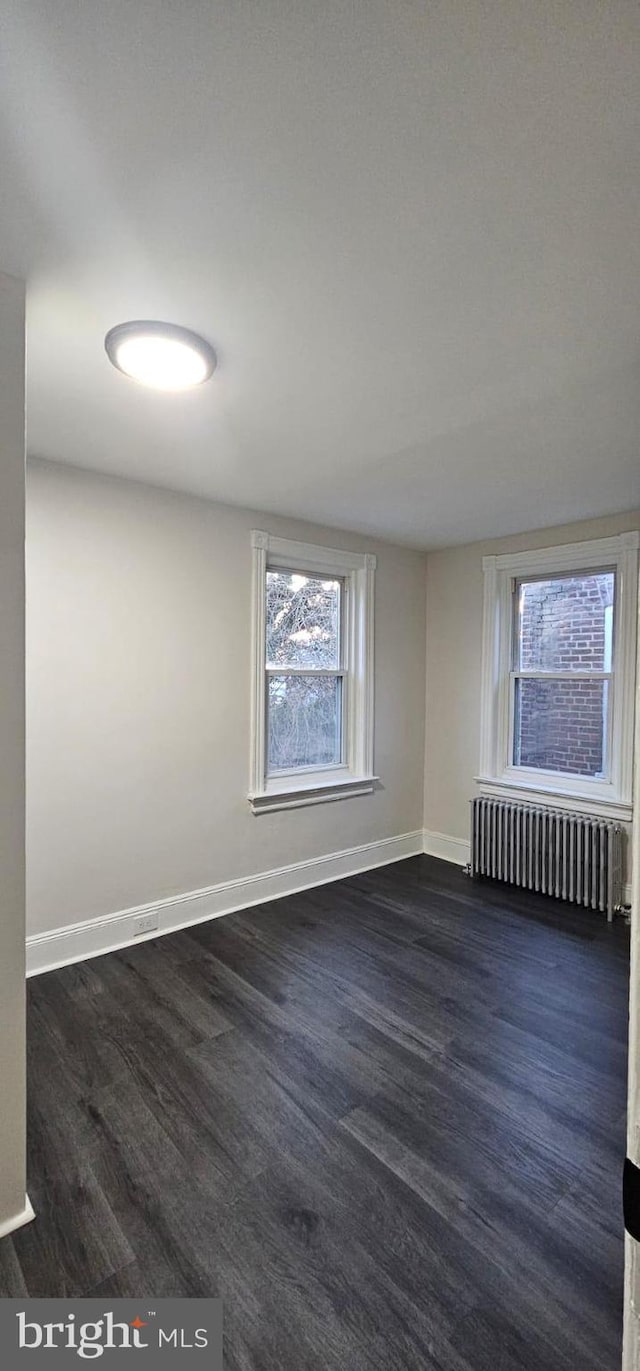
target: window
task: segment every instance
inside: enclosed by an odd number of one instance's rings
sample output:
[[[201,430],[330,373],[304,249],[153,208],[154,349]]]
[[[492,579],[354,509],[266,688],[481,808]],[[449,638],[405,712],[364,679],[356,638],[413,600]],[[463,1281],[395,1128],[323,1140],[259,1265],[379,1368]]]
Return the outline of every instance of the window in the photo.
[[[266,578],[267,775],[276,775],[309,768],[337,766],[343,763],[343,742],[345,735],[343,713],[344,689],[342,611],[345,597],[342,580],[308,576],[301,572],[268,569]]]
[[[373,733],[373,601],[375,558],[281,540],[257,531],[252,534],[254,566],[254,677],[250,802],[255,813],[371,792],[374,784],[372,751]]]
[[[512,748],[512,765],[599,779],[609,778],[613,629],[615,571],[518,581],[514,590],[516,609],[514,668],[512,674],[514,730]]]
[[[485,584],[481,766],[478,780],[484,793],[517,794],[524,789],[540,799],[613,817],[628,818],[631,812],[633,701],[634,695],[638,536],[634,534],[540,551],[484,559]]]

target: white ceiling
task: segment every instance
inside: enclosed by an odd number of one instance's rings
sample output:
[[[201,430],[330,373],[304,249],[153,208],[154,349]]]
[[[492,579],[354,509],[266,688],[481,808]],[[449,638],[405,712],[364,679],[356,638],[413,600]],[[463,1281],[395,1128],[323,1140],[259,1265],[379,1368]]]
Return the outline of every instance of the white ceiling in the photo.
[[[422,546],[443,545],[640,506],[640,7],[632,0],[158,0],[0,0],[0,268],[28,280],[28,445],[30,453],[270,510],[363,530]],[[103,353],[103,335],[115,322],[136,317],[166,318],[202,332],[219,350],[219,371],[204,389],[180,396],[146,392],[111,368]]]

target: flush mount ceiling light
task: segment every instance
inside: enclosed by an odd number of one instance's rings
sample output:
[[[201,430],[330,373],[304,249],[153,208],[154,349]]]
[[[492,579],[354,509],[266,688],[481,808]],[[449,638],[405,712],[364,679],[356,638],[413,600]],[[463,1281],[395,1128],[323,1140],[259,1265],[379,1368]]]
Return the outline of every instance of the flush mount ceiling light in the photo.
[[[160,390],[179,391],[194,387],[209,379],[216,366],[216,356],[212,347],[198,335],[183,327],[159,321],[138,320],[119,324],[108,332],[105,339],[105,349],[113,365],[126,375],[144,385]]]

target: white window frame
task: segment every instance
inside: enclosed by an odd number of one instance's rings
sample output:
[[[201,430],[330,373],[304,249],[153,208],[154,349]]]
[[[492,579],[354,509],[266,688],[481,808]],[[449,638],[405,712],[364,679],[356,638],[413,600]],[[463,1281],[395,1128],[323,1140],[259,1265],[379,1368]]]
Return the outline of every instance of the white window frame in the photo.
[[[638,553],[640,533],[636,531],[613,537],[512,554],[484,557],[483,655],[481,697],[481,747],[479,773],[476,779],[482,794],[529,801],[625,821],[632,819],[634,698],[635,690],[638,584]],[[516,628],[513,607],[513,585],[517,580],[614,570],[615,576],[613,671],[609,776],[603,780],[513,765],[513,647]]]
[[[373,768],[374,716],[374,586],[376,558],[373,554],[359,554],[279,538],[258,529],[251,532],[253,566],[251,743],[249,801],[254,814],[305,806],[373,792],[377,780]],[[302,768],[267,776],[266,576],[269,569],[287,570],[341,580],[343,588],[342,632],[343,708],[343,762],[316,769]]]

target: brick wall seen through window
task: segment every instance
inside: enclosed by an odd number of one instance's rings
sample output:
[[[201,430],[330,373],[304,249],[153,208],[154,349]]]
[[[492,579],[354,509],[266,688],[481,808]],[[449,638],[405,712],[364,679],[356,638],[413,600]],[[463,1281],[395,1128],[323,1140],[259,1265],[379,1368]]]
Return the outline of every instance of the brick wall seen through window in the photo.
[[[609,701],[610,686],[605,674],[583,679],[586,673],[610,673],[613,634],[614,572],[604,572],[520,583],[519,590],[516,671],[524,673],[517,679],[514,742],[515,765],[594,777],[606,775]],[[545,673],[545,678],[527,676],[528,671]],[[567,679],[565,673],[572,673],[582,679]]]

